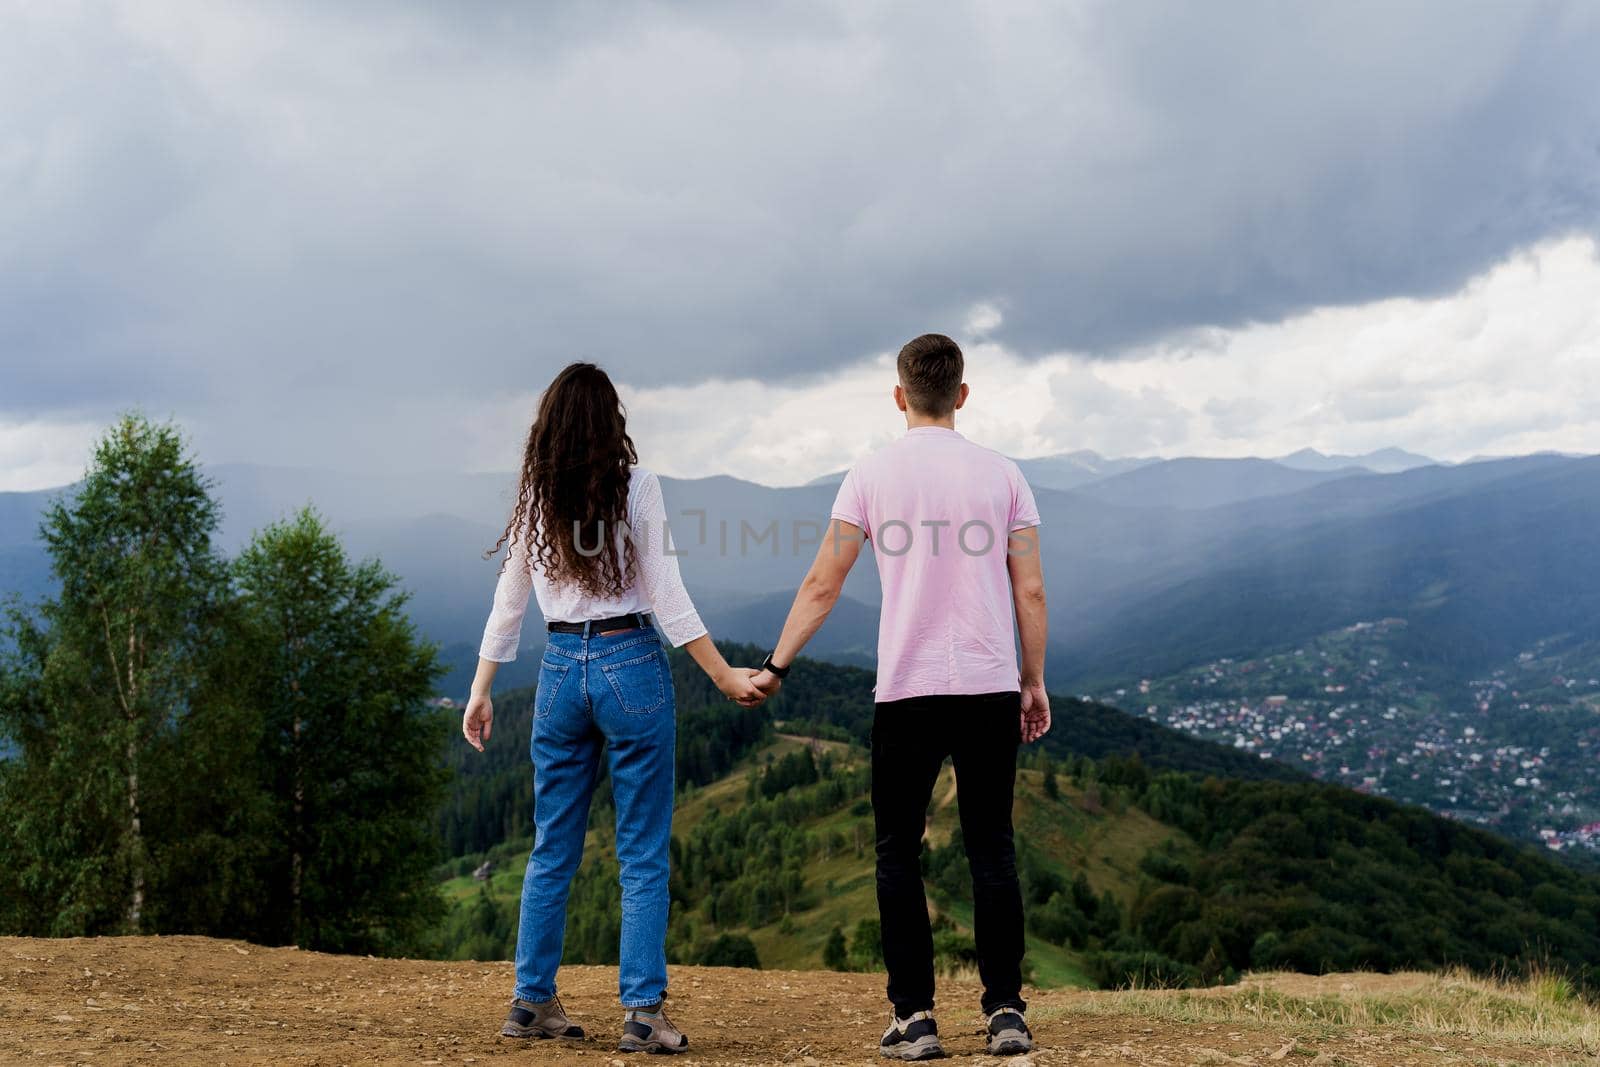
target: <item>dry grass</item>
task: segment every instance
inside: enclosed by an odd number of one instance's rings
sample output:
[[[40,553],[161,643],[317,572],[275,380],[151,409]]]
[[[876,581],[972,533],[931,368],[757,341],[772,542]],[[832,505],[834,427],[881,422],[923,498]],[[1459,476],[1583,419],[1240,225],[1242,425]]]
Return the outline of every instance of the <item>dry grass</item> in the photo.
[[[1138,990],[1077,995],[1054,1010],[1062,1014],[1107,1015],[1134,1014],[1175,1023],[1255,1023],[1301,1027],[1311,1030],[1387,1030],[1543,1048],[1588,1056],[1600,1055],[1600,1008],[1580,998],[1564,978],[1546,974],[1518,980],[1493,980],[1459,972],[1436,974],[1344,974],[1325,977],[1278,973],[1248,974],[1238,985],[1197,990]]]

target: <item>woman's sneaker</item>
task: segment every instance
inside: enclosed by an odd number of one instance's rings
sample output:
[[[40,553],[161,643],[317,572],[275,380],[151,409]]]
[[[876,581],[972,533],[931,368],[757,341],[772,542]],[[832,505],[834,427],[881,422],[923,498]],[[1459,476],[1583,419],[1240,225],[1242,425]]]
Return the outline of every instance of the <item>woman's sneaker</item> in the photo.
[[[514,998],[501,1032],[503,1036],[518,1038],[559,1038],[569,1040],[581,1040],[585,1036],[583,1029],[568,1019],[558,998],[553,997],[547,1001],[538,1003]]]
[[[622,1036],[618,1045],[618,1052],[641,1052],[659,1054],[675,1054],[687,1051],[689,1043],[687,1037],[672,1024],[663,1011],[651,1012],[636,1009],[626,1012]]]
[[[880,1043],[880,1053],[884,1057],[909,1061],[920,1061],[945,1057],[945,1053],[937,1034],[937,1027],[931,1012],[921,1011],[905,1019],[894,1016]]]
[[[1025,1021],[1022,1011],[1014,1007],[1003,1007],[988,1015],[988,1037],[987,1050],[990,1055],[1003,1056],[1027,1053],[1034,1048],[1031,1032]]]

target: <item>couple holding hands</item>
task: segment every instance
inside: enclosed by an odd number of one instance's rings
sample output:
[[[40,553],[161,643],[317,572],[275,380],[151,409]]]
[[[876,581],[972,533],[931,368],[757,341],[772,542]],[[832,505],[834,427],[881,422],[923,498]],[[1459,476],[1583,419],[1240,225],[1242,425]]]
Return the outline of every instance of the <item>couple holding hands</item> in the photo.
[[[760,669],[730,668],[698,617],[669,546],[665,505],[657,476],[640,467],[616,389],[602,369],[580,362],[566,367],[544,392],[528,436],[517,502],[497,548],[508,547],[463,724],[466,740],[481,751],[492,732],[491,688],[497,665],[515,658],[530,592],[536,595],[549,633],[538,676],[532,732],[536,834],[521,895],[514,996],[502,1033],[510,1037],[584,1038],[555,997],[569,886],[581,860],[590,804],[602,755],[612,777],[622,901],[619,987],[624,1014],[619,1052],[687,1052],[689,1039],[666,1017],[669,849],[675,780],[675,695],[662,639],[686,650],[728,698],[751,707],[778,690],[796,657],[825,621],[864,542],[873,543],[882,592],[871,760],[878,898],[892,1018],[879,1050],[890,1059],[921,1060],[942,1057],[934,1012],[934,950],[919,862],[927,808],[943,759],[952,757],[958,785],[960,822],[973,878],[975,933],[990,1054],[1018,1054],[1033,1048],[1021,994],[1024,924],[1011,821],[1017,749],[1051,727],[1043,670],[1047,623],[1034,497],[1014,462],[957,434],[954,413],[967,402],[963,354],[949,337],[928,333],[899,351],[894,401],[906,417],[907,434],[852,467],[839,489],[828,528],[773,650]]]

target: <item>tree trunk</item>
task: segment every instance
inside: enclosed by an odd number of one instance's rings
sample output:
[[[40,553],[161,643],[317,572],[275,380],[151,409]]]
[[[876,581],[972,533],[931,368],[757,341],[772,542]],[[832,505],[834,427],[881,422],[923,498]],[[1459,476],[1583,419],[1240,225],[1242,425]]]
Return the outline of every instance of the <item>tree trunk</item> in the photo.
[[[127,776],[129,815],[129,841],[131,884],[127,918],[129,933],[141,933],[142,908],[144,900],[144,864],[140,804],[137,745],[135,736],[130,733],[127,745],[128,772]]]
[[[130,894],[127,913],[127,924],[131,934],[141,933],[142,912],[145,885],[144,856],[140,803],[138,694],[136,669],[138,648],[137,631],[131,627],[128,640],[129,650],[127,668],[128,680],[126,756],[127,764],[130,883]]]
[[[304,720],[300,713],[304,697],[298,677],[291,675],[289,682],[291,716],[292,814],[290,831],[291,845],[291,929],[293,944],[306,948],[303,938],[303,898],[305,833],[304,798],[305,792],[303,742]],[[292,652],[299,653],[302,642],[296,635],[292,619],[284,625],[288,646]],[[295,670],[299,669],[297,660]]]
[[[303,947],[302,936],[303,830],[304,787],[300,743],[303,724],[297,715],[293,720],[292,729],[294,759],[291,839],[292,843],[291,870],[292,939],[294,944]]]

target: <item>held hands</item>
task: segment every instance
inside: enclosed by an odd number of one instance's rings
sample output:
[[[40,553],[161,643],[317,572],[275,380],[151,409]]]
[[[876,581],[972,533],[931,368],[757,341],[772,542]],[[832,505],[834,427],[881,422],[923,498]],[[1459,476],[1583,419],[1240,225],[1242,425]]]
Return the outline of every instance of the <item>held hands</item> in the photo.
[[[475,694],[470,698],[465,710],[463,720],[463,734],[468,743],[480,752],[484,752],[484,742],[489,740],[492,731],[493,713],[492,701],[489,694]]]
[[[775,694],[782,685],[782,680],[769,671],[763,669],[755,672],[752,678],[753,684],[767,696]]]
[[[1032,743],[1043,737],[1050,729],[1052,722],[1048,695],[1041,680],[1021,685],[1021,738],[1024,743]]]
[[[717,685],[723,693],[742,705],[749,707],[757,706],[778,691],[782,684],[782,680],[769,671],[755,668],[730,668],[730,681],[726,684],[720,680]]]
[[[753,678],[760,673],[756,668],[735,668],[731,667],[714,679],[717,687],[725,696],[744,707],[758,707],[770,693],[754,685]]]

